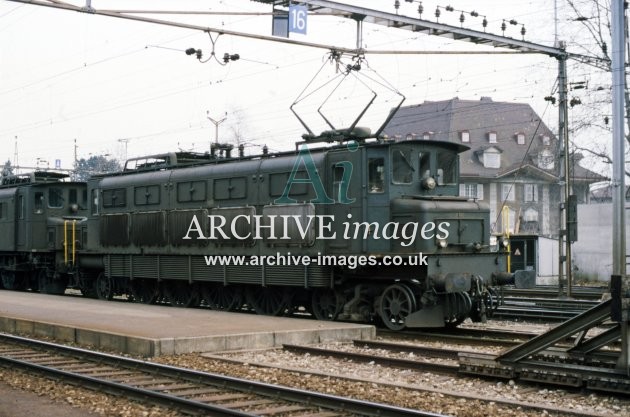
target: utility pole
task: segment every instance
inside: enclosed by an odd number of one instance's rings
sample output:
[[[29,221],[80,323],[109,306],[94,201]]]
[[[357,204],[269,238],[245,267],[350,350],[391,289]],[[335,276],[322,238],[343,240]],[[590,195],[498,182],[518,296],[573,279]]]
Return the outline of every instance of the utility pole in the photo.
[[[77,139],[75,137],[74,142],[74,154],[73,173],[73,180],[76,180],[76,172],[78,163],[77,154],[78,147],[77,143]]]
[[[227,112],[226,112],[224,117],[220,120],[216,120],[210,117],[209,113],[209,109],[207,112],[207,117],[215,126],[215,144],[218,144],[218,126],[227,119]],[[210,147],[211,149],[212,147],[212,143]]]
[[[117,140],[119,141],[117,142],[124,143],[124,152],[123,161],[124,163],[127,159],[128,144],[130,140],[130,138],[122,138]]]
[[[18,151],[18,138],[16,134],[15,138],[14,155],[14,160],[13,162],[16,168],[15,169],[15,173],[16,175],[19,174],[19,170]]]

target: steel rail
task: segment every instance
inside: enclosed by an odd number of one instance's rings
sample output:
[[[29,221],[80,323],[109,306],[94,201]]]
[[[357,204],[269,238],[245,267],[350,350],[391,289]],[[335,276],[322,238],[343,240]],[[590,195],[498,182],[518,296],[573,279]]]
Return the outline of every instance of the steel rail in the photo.
[[[416,370],[427,372],[433,372],[443,374],[454,375],[458,374],[459,369],[459,365],[452,365],[422,362],[412,360],[396,358],[391,358],[366,354],[326,349],[307,346],[283,344],[283,349],[296,353],[333,357],[339,359],[345,359],[357,362],[380,364],[385,366]]]
[[[310,391],[204,372],[155,363],[41,341],[12,335],[0,334],[0,340],[38,350],[51,351],[64,356],[137,372],[144,372],[156,377],[166,377],[185,381],[192,384],[235,390],[247,394],[264,396],[276,400],[288,401],[349,413],[354,413],[367,416],[438,417],[443,415],[425,411],[415,410]],[[70,380],[86,386],[118,395],[124,394],[143,401],[149,400],[159,404],[195,412],[205,412],[223,416],[248,416],[255,415],[195,401],[173,395],[131,386],[121,383],[62,370],[53,367],[29,363],[28,360],[8,358],[0,351],[0,362],[11,365]]]

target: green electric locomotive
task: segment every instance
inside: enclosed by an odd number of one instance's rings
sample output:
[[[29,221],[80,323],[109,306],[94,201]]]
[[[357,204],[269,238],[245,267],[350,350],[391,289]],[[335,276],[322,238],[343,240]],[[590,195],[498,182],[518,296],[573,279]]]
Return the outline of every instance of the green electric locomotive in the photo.
[[[252,156],[232,155],[230,146],[214,145],[210,154],[174,153],[131,159],[121,173],[96,176],[88,181],[89,209],[86,222],[89,232],[78,263],[100,299],[109,299],[118,294],[130,294],[133,300],[150,303],[159,300],[183,307],[200,302],[216,309],[234,310],[246,307],[260,314],[278,315],[301,310],[311,311],[318,319],[380,321],[390,328],[455,326],[468,317],[483,321],[493,305],[492,285],[510,283],[526,286],[533,285],[534,271],[506,274],[506,242],[490,235],[489,208],[481,202],[458,196],[458,154],[467,148],[455,143],[421,140],[394,141],[372,137],[366,128],[349,131],[326,132],[318,137],[308,136],[290,152]]]

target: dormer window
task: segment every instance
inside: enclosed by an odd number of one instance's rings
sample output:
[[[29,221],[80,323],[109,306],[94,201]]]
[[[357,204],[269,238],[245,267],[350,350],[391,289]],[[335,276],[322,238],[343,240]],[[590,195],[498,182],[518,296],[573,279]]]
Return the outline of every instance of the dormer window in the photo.
[[[488,132],[488,142],[496,144],[497,142],[497,132],[491,131],[493,132]]]
[[[525,143],[525,134],[521,132],[517,132],[516,135],[517,144],[522,145],[526,144]]]
[[[483,164],[485,168],[500,168],[501,164],[500,155],[501,152],[497,149],[492,147],[487,149],[483,152]]]
[[[554,167],[554,156],[550,149],[545,149],[539,153],[538,156],[538,167],[542,169],[549,170],[553,169]]]
[[[544,146],[549,146],[550,144],[550,137],[546,135],[540,135],[541,144]]]
[[[433,132],[427,131],[428,132],[424,132],[422,136],[424,140],[428,140],[431,139],[431,136]]]
[[[459,132],[461,142],[464,143],[469,143],[470,141],[470,133],[468,130],[464,130]]]

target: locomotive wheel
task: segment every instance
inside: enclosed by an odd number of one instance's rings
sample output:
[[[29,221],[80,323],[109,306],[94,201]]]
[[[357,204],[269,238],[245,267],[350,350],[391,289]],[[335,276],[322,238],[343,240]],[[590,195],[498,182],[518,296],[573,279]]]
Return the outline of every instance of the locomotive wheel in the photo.
[[[1,275],[2,284],[5,289],[10,290],[22,290],[26,289],[26,284],[25,280],[21,274],[13,271],[2,270]]]
[[[254,310],[257,314],[262,315],[278,316],[285,313],[285,312],[290,305],[291,298],[289,292],[281,288],[269,287],[260,287],[252,286],[247,288],[246,296],[248,306]]]
[[[96,278],[94,277],[94,273],[84,272],[86,271],[79,271],[79,288],[83,296],[90,298],[97,298],[96,289]]]
[[[330,288],[322,289],[315,289],[312,294],[311,301],[311,309],[314,316],[319,320],[328,320],[330,321],[335,320],[343,308],[344,300],[343,294]]]
[[[157,301],[159,294],[159,288],[157,280],[143,279],[138,279],[131,282],[131,289],[133,301],[142,303],[147,304],[153,304]]]
[[[179,307],[189,307],[198,304],[197,291],[197,287],[195,284],[191,284],[185,281],[168,281],[164,283],[163,290],[165,298],[172,306]]]
[[[215,283],[203,283],[201,289],[202,297],[206,304],[212,309],[219,310],[234,311],[240,309],[243,304],[243,298],[239,286],[224,286],[223,284]]]
[[[36,274],[37,280],[37,287],[39,292],[45,294],[51,294],[60,295],[64,293],[66,286],[66,279],[61,279],[55,280],[53,276],[51,276],[48,270],[44,269],[39,269]]]
[[[456,327],[460,324],[469,316],[472,308],[472,301],[468,293],[462,292],[447,294],[446,303],[448,315],[445,318],[445,326],[452,328]]]
[[[405,320],[407,316],[416,310],[416,300],[414,295],[410,288],[404,284],[393,284],[384,290],[379,303],[379,314],[385,325],[390,329],[396,331],[401,330],[405,328]]]
[[[96,294],[98,299],[103,300],[111,300],[113,297],[113,284],[111,279],[106,276],[104,272],[100,272],[96,279]]]

